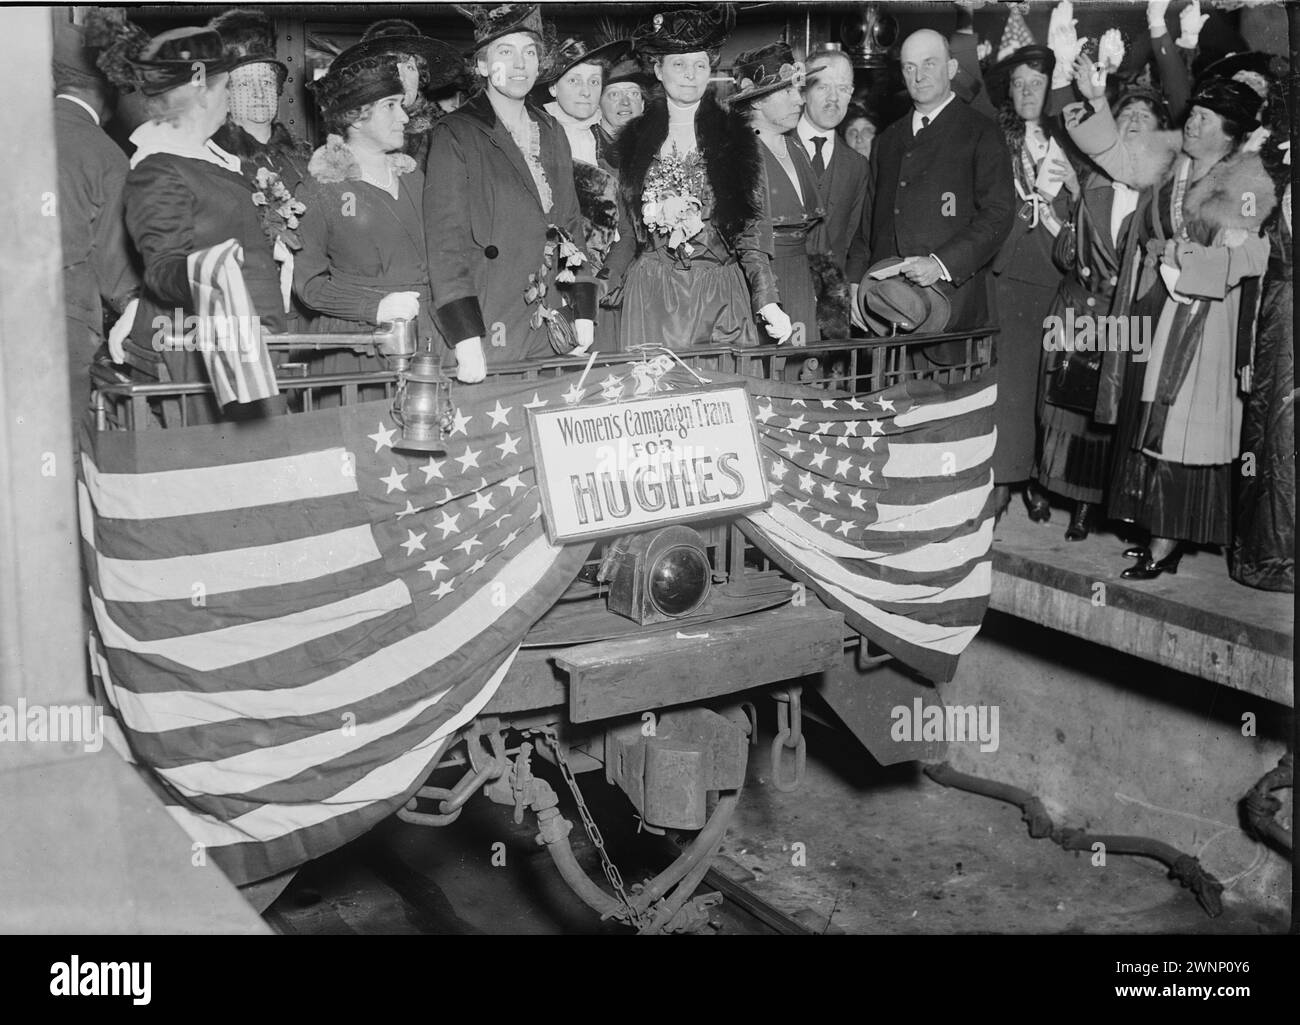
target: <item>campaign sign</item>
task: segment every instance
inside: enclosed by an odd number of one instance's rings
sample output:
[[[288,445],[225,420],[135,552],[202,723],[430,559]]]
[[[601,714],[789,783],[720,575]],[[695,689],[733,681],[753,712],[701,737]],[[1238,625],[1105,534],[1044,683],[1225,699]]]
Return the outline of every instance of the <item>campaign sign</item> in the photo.
[[[595,406],[529,410],[529,420],[540,483],[545,525],[552,543],[619,535],[661,525],[729,516],[763,507],[770,502],[749,397],[741,386],[664,394]]]

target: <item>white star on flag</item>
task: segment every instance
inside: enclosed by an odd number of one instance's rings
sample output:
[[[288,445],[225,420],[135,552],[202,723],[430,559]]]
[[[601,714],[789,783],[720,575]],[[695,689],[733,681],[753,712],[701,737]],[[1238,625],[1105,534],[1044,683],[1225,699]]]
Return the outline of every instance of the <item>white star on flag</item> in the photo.
[[[601,389],[609,389],[620,385],[623,380],[611,372],[607,378],[600,383]]]
[[[836,528],[836,533],[842,534],[847,537],[852,525],[850,520],[843,520],[840,526]]]
[[[860,425],[860,421],[854,420],[844,422],[845,430],[844,434],[846,437],[850,436],[857,437],[857,431]]]
[[[811,493],[815,486],[815,482],[811,473],[806,472],[799,477],[799,486],[803,491]]]
[[[415,514],[417,511],[412,502],[408,498],[405,508],[397,513],[396,518],[398,521],[406,516]]]
[[[768,404],[766,405],[760,405],[756,418],[757,421],[764,424],[775,415],[772,406]]]
[[[468,555],[474,547],[482,546],[483,542],[479,540],[476,535],[472,535],[454,547],[459,550],[463,550]]]
[[[478,510],[480,517],[491,511],[496,511],[490,499],[486,490],[478,492],[474,502],[470,503],[470,507]]]
[[[856,510],[865,510],[867,502],[860,491],[851,491],[848,495],[852,508]]]
[[[419,468],[425,475],[425,483],[428,484],[435,478],[442,478],[441,467],[443,462],[436,460],[431,455],[427,462]]]
[[[452,585],[447,579],[441,582],[433,593],[436,598],[440,599],[451,593],[453,589]]]
[[[471,466],[478,467],[478,458],[479,452],[472,450],[467,447],[466,452],[460,456],[455,457],[455,460],[462,464],[462,471],[469,469]]]
[[[430,574],[430,583],[432,584],[435,579],[438,572],[448,570],[440,556],[430,561],[425,561],[419,570]]]
[[[780,450],[791,459],[803,451],[801,446],[796,440]]]
[[[836,400],[830,399],[822,399],[821,402],[824,409],[836,409]]]
[[[501,451],[503,457],[507,455],[518,455],[518,446],[520,439],[519,437],[513,437],[507,434],[504,442],[496,445]]]
[[[459,433],[463,435],[467,435],[466,428],[473,416],[464,416],[458,408],[454,411],[454,422],[450,434],[454,436],[455,434]]]
[[[783,462],[774,460],[770,465],[770,470],[774,479],[779,480],[783,478],[787,471],[787,468]]]
[[[425,551],[423,540],[427,536],[427,532],[422,532],[417,535],[414,531],[408,529],[408,537],[406,541],[401,543],[401,547],[405,548],[408,557],[412,556],[416,550]]]
[[[444,540],[452,534],[458,532],[458,524],[459,514],[450,517],[445,511],[442,514],[442,521],[434,526],[435,528],[443,531],[443,538]]]
[[[823,464],[829,460],[829,455],[824,449],[815,453],[811,459],[812,466],[818,469],[822,468]]]
[[[882,421],[873,419],[868,421],[868,424],[871,429],[873,435],[883,435],[884,433]]]
[[[486,561],[479,557],[469,568],[468,572],[472,574],[480,570],[486,566]]]
[[[492,419],[492,426],[508,426],[508,415],[511,411],[513,407],[502,407],[500,400],[498,399],[495,404],[495,408],[487,413]]]
[[[861,411],[866,409],[866,405],[855,397],[848,399],[848,403],[851,409]]]
[[[810,503],[806,500],[799,499],[792,501],[791,505],[796,511],[801,513]]]
[[[836,476],[843,477],[847,476],[852,464],[851,459],[846,458],[837,461],[835,471]]]
[[[375,442],[375,452],[377,453],[384,447],[392,448],[392,441],[397,432],[396,430],[387,428],[380,422],[377,433],[366,436]]]
[[[512,475],[501,483],[501,486],[508,489],[511,497],[513,497],[516,490],[526,487],[521,480],[517,473]]]
[[[871,483],[872,476],[872,472],[868,464],[864,463],[859,469],[859,482]]]
[[[533,409],[545,407],[548,404],[549,400],[541,400],[538,393],[535,390],[532,400],[525,404],[525,408]]]
[[[876,401],[880,407],[882,412],[896,412],[894,404],[892,400],[885,399],[882,394],[882,396],[877,397]]]
[[[835,518],[824,512],[823,513],[819,513],[815,520],[818,527],[823,527]]]
[[[839,492],[835,485],[832,481],[831,483],[826,483],[821,485],[823,492],[823,497],[828,500],[834,500],[838,498]]]
[[[862,439],[863,448],[875,452],[875,437],[867,437]]]
[[[403,473],[399,474],[395,467],[391,467],[390,474],[387,476],[379,479],[387,485],[386,494],[390,494],[396,490],[406,492],[403,482],[407,474]]]
[[[800,430],[806,422],[806,418],[801,415],[791,419],[788,425],[789,429],[794,430]]]
[[[564,400],[569,404],[576,404],[582,400],[585,394],[585,389],[579,387],[576,380],[564,394]]]

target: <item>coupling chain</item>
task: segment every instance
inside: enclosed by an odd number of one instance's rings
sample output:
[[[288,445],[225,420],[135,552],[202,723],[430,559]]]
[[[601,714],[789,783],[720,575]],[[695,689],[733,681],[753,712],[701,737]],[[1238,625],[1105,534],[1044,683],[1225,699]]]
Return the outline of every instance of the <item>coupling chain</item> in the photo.
[[[646,924],[644,917],[627,895],[620,872],[608,854],[602,836],[581,794],[574,775],[565,758],[558,737],[548,732],[546,736],[555,753],[557,765],[572,794],[585,829],[601,860],[603,872],[625,910],[626,916],[639,931]]]

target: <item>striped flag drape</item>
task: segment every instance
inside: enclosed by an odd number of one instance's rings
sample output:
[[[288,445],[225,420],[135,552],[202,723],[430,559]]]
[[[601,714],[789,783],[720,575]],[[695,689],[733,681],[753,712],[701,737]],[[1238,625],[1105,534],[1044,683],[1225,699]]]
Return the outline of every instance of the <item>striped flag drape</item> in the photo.
[[[202,355],[219,404],[247,403],[279,395],[279,390],[269,352],[262,338],[260,321],[242,276],[243,249],[234,239],[191,253],[186,260],[198,327],[195,341]]]
[[[951,386],[929,381],[908,381],[875,394],[849,397],[771,381],[752,381],[764,459],[775,498],[770,508],[747,516],[746,533],[778,564],[806,583],[860,633],[932,681],[951,680],[958,657],[979,630],[991,591],[991,546],[994,523],[991,462],[996,434],[991,414],[997,385],[990,377]]]
[[[445,457],[413,456],[392,449],[398,434],[385,402],[245,422],[136,433],[83,433],[78,485],[83,547],[99,644],[96,662],[106,701],[106,734],[118,735],[177,821],[237,883],[256,881],[326,852],[363,832],[401,806],[423,781],[448,738],[483,707],[502,681],[526,631],[572,582],[592,546],[553,547],[544,536],[524,411],[528,403],[558,402],[562,385],[488,384],[459,393],[474,400],[458,408]]]
[[[506,677],[526,631],[559,599],[591,552],[591,544],[551,546],[543,528],[526,411],[576,401],[599,403],[631,395],[636,379],[619,370],[581,390],[571,380],[487,383],[454,390],[454,418],[443,457],[402,453],[388,403],[370,403],[282,417],[136,433],[82,431],[78,486],[83,552],[97,632],[93,650],[108,739],[141,769],[174,818],[238,884],[259,880],[320,856],[364,832],[401,806],[425,778],[453,734],[483,708]],[[752,540],[870,638],[931,679],[946,680],[980,624],[990,592],[992,383],[945,386],[917,381],[859,398],[711,372],[712,384],[750,387],[775,502],[741,521]],[[674,390],[693,387],[688,375],[673,371],[659,383]]]

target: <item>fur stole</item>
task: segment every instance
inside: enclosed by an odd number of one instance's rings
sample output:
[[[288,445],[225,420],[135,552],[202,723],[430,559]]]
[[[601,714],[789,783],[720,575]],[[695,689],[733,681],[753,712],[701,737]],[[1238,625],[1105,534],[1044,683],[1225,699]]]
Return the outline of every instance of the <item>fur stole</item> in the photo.
[[[574,160],[574,182],[581,214],[585,221],[587,232],[586,242],[593,256],[603,262],[603,257],[613,245],[617,233],[618,221],[618,185],[616,176],[611,172],[596,165]]]
[[[1210,234],[1225,229],[1240,229],[1256,234],[1277,205],[1273,182],[1257,152],[1244,152],[1228,158],[1215,165],[1208,173],[1188,189],[1184,202],[1184,212],[1189,222],[1199,222]]]
[[[714,199],[712,223],[724,239],[730,241],[741,233],[746,224],[763,216],[763,161],[756,134],[741,113],[723,109],[710,91],[703,98],[696,113],[696,135]],[[613,163],[618,172],[623,200],[638,222],[644,183],[651,165],[668,134],[667,98],[659,97],[648,104],[644,114],[627,125],[620,134],[613,152]]]
[[[1175,131],[1155,131],[1132,142],[1134,180],[1126,183],[1139,190],[1163,183],[1171,172],[1182,147],[1182,133]]]
[[[311,153],[310,145],[306,141],[295,138],[280,121],[272,123],[270,139],[266,144],[262,143],[237,124],[229,120],[213,135],[213,141],[224,150],[246,162],[256,163],[266,157],[305,161]]]
[[[823,339],[833,339],[848,338],[851,332],[850,309],[850,290],[845,274],[829,254],[810,254],[808,259],[816,297],[816,312],[819,337]]]
[[[362,175],[360,165],[341,136],[330,134],[325,145],[314,151],[307,170],[318,183],[328,184],[360,179]],[[415,159],[401,153],[391,153],[387,155],[389,165],[397,176],[416,170]]]

